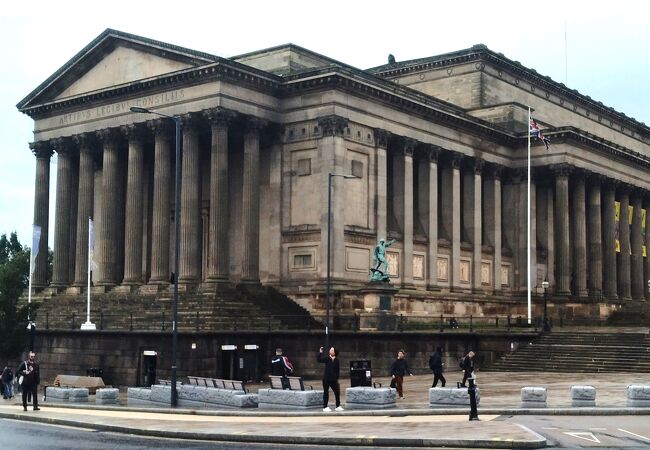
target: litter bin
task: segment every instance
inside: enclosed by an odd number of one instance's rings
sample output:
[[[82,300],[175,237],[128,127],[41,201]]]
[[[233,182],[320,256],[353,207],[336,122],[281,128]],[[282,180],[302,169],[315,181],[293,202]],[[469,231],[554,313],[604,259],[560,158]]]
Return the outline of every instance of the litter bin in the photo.
[[[365,386],[372,387],[371,360],[354,360],[350,362],[350,375],[351,387]]]

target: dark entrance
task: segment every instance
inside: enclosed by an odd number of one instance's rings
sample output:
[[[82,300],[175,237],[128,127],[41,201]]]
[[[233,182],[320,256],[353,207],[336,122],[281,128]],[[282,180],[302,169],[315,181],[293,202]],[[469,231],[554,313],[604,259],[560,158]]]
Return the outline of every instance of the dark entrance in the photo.
[[[224,379],[239,380],[239,361],[237,349],[237,345],[221,345],[221,372],[220,376]]]
[[[141,374],[142,386],[149,387],[156,383],[156,378],[157,352],[152,350],[146,350],[142,352],[141,363]]]
[[[258,354],[259,346],[255,344],[248,344],[244,346],[243,360],[243,364],[240,365],[242,381],[251,382],[255,382],[260,381],[259,371]]]

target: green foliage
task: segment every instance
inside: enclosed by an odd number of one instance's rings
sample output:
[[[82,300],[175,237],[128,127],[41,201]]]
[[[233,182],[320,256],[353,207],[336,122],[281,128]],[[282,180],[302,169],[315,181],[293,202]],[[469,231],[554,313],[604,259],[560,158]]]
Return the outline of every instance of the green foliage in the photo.
[[[12,232],[8,240],[6,234],[0,235],[0,358],[5,359],[11,359],[20,354],[25,348],[27,337],[26,327],[27,323],[27,306],[19,307],[18,302],[19,298],[28,286],[29,264],[30,253],[29,248],[21,246],[16,233]]]

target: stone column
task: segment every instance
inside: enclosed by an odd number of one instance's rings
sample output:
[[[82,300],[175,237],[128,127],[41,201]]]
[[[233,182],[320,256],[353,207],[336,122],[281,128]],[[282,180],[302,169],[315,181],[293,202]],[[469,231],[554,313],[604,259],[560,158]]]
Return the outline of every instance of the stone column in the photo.
[[[265,265],[267,283],[278,284],[282,278],[282,228],[281,219],[283,199],[282,194],[283,145],[284,127],[278,124],[273,124],[267,128],[269,146],[269,161],[268,165],[269,175],[269,182],[266,200],[260,200],[265,203],[266,225],[268,229],[268,237],[261,255],[260,266],[264,260]],[[260,222],[260,233],[266,226]]]
[[[588,197],[587,225],[588,231],[588,256],[589,278],[589,296],[593,298],[601,298],[603,287],[603,278],[602,280],[603,268],[602,229],[601,222],[602,211],[601,210],[601,187],[602,177],[599,175],[593,175],[589,176]]]
[[[404,185],[404,200],[403,205],[404,209],[403,218],[403,229],[402,280],[402,287],[407,288],[413,288],[413,249],[414,221],[413,179],[413,155],[415,147],[417,143],[414,139],[404,138],[403,148],[404,162],[404,175],[403,179]]]
[[[121,206],[123,201],[119,196],[119,176],[118,172],[120,167],[118,151],[119,133],[116,129],[104,129],[96,132],[103,145],[102,192],[102,204],[99,239],[95,244],[99,247],[98,256],[98,262],[101,267],[101,279],[95,284],[106,286],[114,286],[117,282],[117,264],[118,250],[116,244],[118,237],[118,210]]]
[[[170,141],[174,131],[167,120],[157,119],[146,123],[154,133],[155,137],[154,152],[153,210],[152,224],[151,261],[151,274],[149,282],[156,284],[168,284],[170,279],[170,261],[169,257],[170,241],[170,188],[172,183],[171,170],[171,148]]]
[[[620,207],[619,226],[619,233],[620,251],[618,257],[620,264],[617,265],[618,285],[618,293],[621,301],[631,301],[631,265],[630,252],[631,254],[630,239],[629,206],[630,185],[622,184],[619,188]]]
[[[602,217],[603,265],[603,291],[606,298],[613,301],[618,299],[617,288],[617,259],[616,255],[615,230],[616,225],[615,220],[615,183],[610,180],[604,183],[602,199]]]
[[[228,247],[229,215],[228,188],[228,131],[229,123],[234,117],[234,113],[221,108],[214,108],[203,112],[211,126],[210,190],[209,235],[209,245],[207,279],[211,281],[227,281],[229,277],[229,251]]]
[[[260,130],[265,125],[263,121],[254,117],[248,117],[245,124],[244,140],[243,184],[242,199],[243,254],[242,263],[242,282],[259,283],[259,164]]]
[[[473,167],[474,178],[473,182],[474,186],[473,205],[472,230],[473,257],[472,278],[472,287],[474,291],[482,291],[481,277],[482,259],[482,171],[484,163],[482,159],[477,158],[474,162]]]
[[[460,254],[461,232],[461,192],[460,179],[461,175],[460,171],[462,163],[463,155],[458,153],[453,153],[451,156],[452,178],[452,208],[451,265],[451,290],[456,290],[460,289]]]
[[[30,148],[36,157],[35,180],[35,190],[33,224],[41,227],[41,234],[38,249],[38,253],[34,262],[34,269],[32,277],[32,287],[38,289],[46,287],[48,283],[48,242],[49,220],[49,195],[50,173],[50,161],[52,154],[52,148],[49,142],[40,141],[38,142],[30,143]]]
[[[574,284],[575,291],[574,295],[585,298],[588,294],[587,285],[587,254],[586,231],[586,218],[585,209],[586,205],[585,182],[585,175],[583,171],[576,171],[573,177],[574,185],[571,212],[571,217],[573,220],[574,240],[573,245],[573,272],[575,277]]]
[[[72,137],[80,150],[79,167],[78,206],[77,211],[76,257],[74,279],[74,286],[82,287],[87,285],[88,268],[89,222],[89,218],[93,218],[94,182],[94,156],[95,136],[89,133],[85,133]]]
[[[645,299],[650,301],[650,286],[648,285],[650,278],[650,194],[646,190],[643,202],[644,208],[646,212],[645,231],[645,236],[646,256],[644,259],[644,285]]]
[[[429,188],[428,223],[428,237],[429,241],[428,254],[428,283],[427,288],[430,290],[438,289],[437,272],[438,250],[438,163],[441,149],[435,146],[430,146],[428,150],[429,170]]]
[[[503,166],[495,166],[493,170],[493,180],[494,226],[492,239],[494,244],[493,266],[493,285],[495,293],[501,291],[502,287],[501,269],[502,263],[502,203],[501,182],[501,178],[503,171]]]
[[[647,287],[644,281],[643,254],[642,251],[643,243],[642,220],[642,199],[640,190],[636,189],[632,192],[631,203],[633,210],[633,217],[630,240],[631,242],[631,294],[634,301],[641,301],[644,299],[644,291]]]
[[[376,213],[377,241],[387,238],[387,188],[388,184],[387,173],[387,150],[390,137],[390,133],[381,129],[375,129],[374,132],[376,148],[377,168],[377,178],[376,182],[377,192]]]
[[[132,124],[122,127],[122,133],[128,137],[128,156],[127,179],[125,234],[125,255],[124,278],[123,283],[129,285],[142,284],[142,260],[143,216],[142,212],[143,198],[143,179],[144,175],[143,148],[144,133],[141,125]]]
[[[179,283],[197,283],[201,276],[201,228],[200,205],[201,182],[199,146],[199,137],[197,119],[195,115],[190,113],[182,116],[182,151],[180,221],[180,264],[178,277]]]
[[[555,238],[555,245],[557,262],[556,267],[556,289],[555,294],[561,296],[567,296],[571,294],[570,285],[571,274],[570,273],[570,238],[569,215],[569,176],[573,168],[565,164],[558,164],[551,168],[555,175],[555,206],[554,210],[555,222],[554,230]]]
[[[51,144],[58,154],[57,171],[54,248],[53,272],[52,287],[62,287],[67,286],[70,281],[69,265],[70,239],[70,230],[72,218],[70,214],[72,206],[72,174],[73,170],[72,151],[72,144],[69,138],[59,138],[51,140]]]

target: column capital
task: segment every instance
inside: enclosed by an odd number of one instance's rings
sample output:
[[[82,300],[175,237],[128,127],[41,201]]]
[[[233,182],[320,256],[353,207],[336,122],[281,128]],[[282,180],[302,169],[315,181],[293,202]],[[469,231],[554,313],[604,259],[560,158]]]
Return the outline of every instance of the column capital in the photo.
[[[634,188],[631,184],[620,182],[617,187],[617,190],[619,194],[628,196],[633,192]]]
[[[37,159],[50,159],[53,153],[53,149],[48,141],[39,141],[30,143],[29,144],[30,149]]]
[[[418,141],[414,139],[406,137],[403,138],[402,152],[404,156],[414,157],[413,156],[416,147],[418,143]]]
[[[282,144],[285,132],[285,125],[280,123],[274,122],[269,122],[265,128],[263,132],[262,141],[264,145],[271,145],[281,143]]]
[[[329,115],[317,119],[317,123],[322,130],[322,136],[337,136],[342,137],[346,128],[348,124],[348,119],[337,115]]]
[[[243,124],[245,131],[252,132],[258,132],[262,130],[270,124],[267,120],[254,116],[245,116]]]
[[[465,157],[465,155],[461,153],[452,151],[450,152],[449,153],[449,160],[450,164],[453,169],[460,169],[462,164],[462,162]]]
[[[146,138],[145,127],[141,124],[127,124],[129,125],[124,125],[120,127],[120,132],[125,136],[126,136],[129,142],[133,142],[142,143]]]
[[[50,140],[50,144],[55,151],[60,155],[64,155],[68,156],[73,153],[73,143],[71,137],[57,137],[59,138],[54,138]]]
[[[79,148],[81,152],[91,152],[93,148],[97,141],[95,133],[86,132],[72,136],[73,141]]]
[[[471,166],[474,173],[474,174],[479,175],[481,174],[485,166],[485,160],[484,160],[480,158],[474,158],[471,162]]]
[[[443,149],[441,147],[431,144],[430,144],[423,146],[425,155],[427,157],[428,161],[433,163],[437,163],[440,157],[441,153]]]
[[[220,107],[216,107],[203,110],[202,113],[211,126],[216,126],[227,127],[238,114],[234,111],[230,110]]]
[[[509,180],[513,184],[517,184],[521,183],[524,178],[526,178],[526,169],[521,167],[516,168],[508,168],[505,173]]]
[[[110,145],[114,145],[118,143],[120,138],[120,134],[118,130],[114,128],[106,128],[97,131],[96,134],[97,137],[102,143]]]
[[[200,118],[199,114],[193,112],[180,115],[180,119],[181,127],[183,131],[196,131]]]
[[[376,127],[373,131],[374,133],[375,144],[379,148],[387,149],[389,140],[390,140],[391,134],[390,132]]]
[[[171,138],[171,137],[174,132],[174,128],[170,120],[161,118],[155,118],[157,119],[150,120],[146,122],[147,127],[153,132],[155,137]]]
[[[506,167],[493,163],[488,163],[487,167],[488,167],[489,172],[495,180],[496,179],[501,180],[503,176],[505,168]]]
[[[561,163],[557,164],[552,164],[549,168],[556,177],[568,177],[574,170],[574,166],[564,163]]]
[[[644,190],[638,186],[630,185],[630,195],[631,199],[635,199],[640,201],[643,199],[645,190]]]
[[[604,183],[607,179],[604,175],[594,172],[589,172],[587,176],[587,179],[588,183],[594,186],[599,186]]]

